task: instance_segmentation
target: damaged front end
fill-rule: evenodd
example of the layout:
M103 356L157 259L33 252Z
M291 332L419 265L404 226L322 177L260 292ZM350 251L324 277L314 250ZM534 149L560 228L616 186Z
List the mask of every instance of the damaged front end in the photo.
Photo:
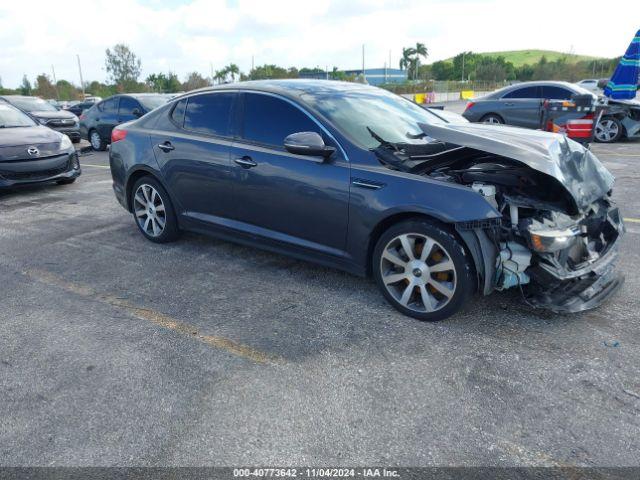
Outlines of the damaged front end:
M617 208L610 198L614 179L593 154L582 146L559 135L520 129L473 124L421 125L421 129L428 141L425 145L382 146L375 150L381 162L389 167L447 182L464 185L474 190L502 214L501 222L479 223L473 222L455 225L469 247L477 268L482 292L488 294L495 290L520 289L529 304L559 312L575 312L597 307L622 285L625 278L614 270L619 241L625 229Z

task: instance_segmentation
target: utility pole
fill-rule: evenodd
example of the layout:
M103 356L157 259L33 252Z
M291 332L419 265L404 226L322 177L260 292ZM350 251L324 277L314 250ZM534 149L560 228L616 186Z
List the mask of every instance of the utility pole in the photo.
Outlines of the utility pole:
M362 67L363 83L366 83L365 66L365 46L363 43L362 48Z
M79 71L81 86L83 97L83 101L85 97L85 88L82 73L80 58L78 54L77 55L77 59Z
M59 100L59 96L57 84L57 81L55 73L54 65L53 64L51 65L54 88L56 93L56 100Z
M253 71L255 68L254 59L254 55L252 55L251 64L251 70Z
M325 79L328 80L329 78L328 65L326 65L325 68Z
M211 81L211 85L215 84L214 83L214 71L212 62L210 62L210 69Z
M465 58L465 53L463 50L462 55L462 68L461 81L464 82L464 76Z
M387 63L385 61L384 66L384 72L385 72L384 74L385 84L388 83L387 67Z
M389 50L389 64L388 62L389 68L393 68L392 65L391 59L392 61L391 54L391 50Z

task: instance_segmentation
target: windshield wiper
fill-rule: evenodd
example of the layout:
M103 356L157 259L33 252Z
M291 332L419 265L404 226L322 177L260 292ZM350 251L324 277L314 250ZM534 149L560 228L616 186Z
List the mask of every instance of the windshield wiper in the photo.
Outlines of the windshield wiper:
M384 147L389 147L396 151L400 151L400 148L394 143L385 140L377 134L369 127L367 126L366 128L370 135Z

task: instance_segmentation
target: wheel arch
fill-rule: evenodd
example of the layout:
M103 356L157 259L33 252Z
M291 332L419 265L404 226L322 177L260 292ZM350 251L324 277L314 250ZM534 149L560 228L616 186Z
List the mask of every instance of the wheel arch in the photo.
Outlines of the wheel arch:
M391 214L380 221L372 230L369 239L367 249L367 257L366 272L367 276L372 276L373 258L374 250L378 241L384 232L396 224L411 219L426 220L436 226L444 229L456 238L465 250L465 252L471 260L471 265L474 276L477 276L477 271L480 266L476 260L476 256L472 254L472 247L464 237L457 230L454 223L446 222L434 216L423 212L415 211L408 211Z
M169 200L175 205L175 203L171 197L169 190L158 174L152 169L144 165L140 165L128 174L125 185L125 195L127 210L132 213L132 203L133 187L138 180L143 177L149 176L161 184L169 196Z
M493 116L497 117L501 120L503 124L507 124L506 123L503 116L501 114L493 112L489 112L485 113L480 117L479 122L483 122L485 118L489 116Z

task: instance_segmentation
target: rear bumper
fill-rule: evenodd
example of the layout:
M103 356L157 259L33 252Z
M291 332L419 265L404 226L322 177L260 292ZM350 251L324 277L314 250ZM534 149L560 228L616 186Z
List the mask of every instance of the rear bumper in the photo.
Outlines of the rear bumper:
M14 162L0 163L0 188L10 188L16 186L43 183L66 179L75 178L81 175L81 170L78 155L75 151L71 153L43 159Z

